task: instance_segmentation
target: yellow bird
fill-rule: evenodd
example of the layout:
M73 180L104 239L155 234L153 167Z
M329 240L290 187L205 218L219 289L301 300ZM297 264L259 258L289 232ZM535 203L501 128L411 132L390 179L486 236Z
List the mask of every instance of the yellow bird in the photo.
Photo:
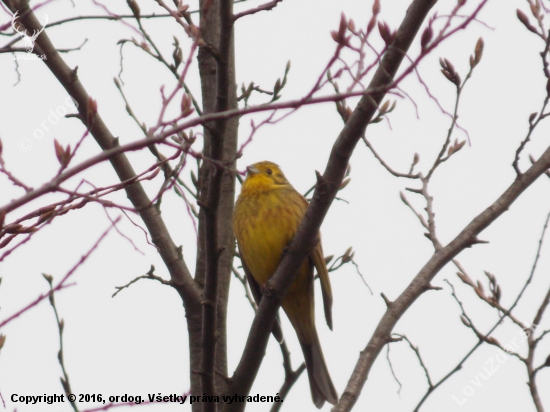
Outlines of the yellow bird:
M307 200L289 183L277 164L266 161L252 164L247 169L248 173L235 206L233 220L233 224L243 266L255 298L258 303L261 298L261 287L274 273L283 255L285 248L294 237L308 206ZM319 242L302 264L296 277L282 303L283 308L295 330L302 348L307 369L313 402L320 409L325 401L336 405L338 397L326 365L315 326L314 309L314 284L313 267L315 266L321 282L326 321L332 331L332 291L320 239Z

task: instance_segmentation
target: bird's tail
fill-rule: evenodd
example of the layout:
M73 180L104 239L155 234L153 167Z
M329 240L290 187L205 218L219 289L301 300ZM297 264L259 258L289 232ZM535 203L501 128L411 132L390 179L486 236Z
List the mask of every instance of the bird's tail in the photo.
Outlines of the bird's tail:
M314 330L312 344L301 343L302 350L304 355L310 386L313 402L317 408L321 408L326 401L334 405L338 402L338 395L333 384L327 367L324 358L317 333Z

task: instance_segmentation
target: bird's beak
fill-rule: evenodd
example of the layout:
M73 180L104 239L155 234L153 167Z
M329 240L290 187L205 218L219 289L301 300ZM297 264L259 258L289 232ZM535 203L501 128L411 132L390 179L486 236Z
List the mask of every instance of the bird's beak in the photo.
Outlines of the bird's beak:
M253 165L251 165L247 167L247 169L248 175L252 175L260 173L259 169Z

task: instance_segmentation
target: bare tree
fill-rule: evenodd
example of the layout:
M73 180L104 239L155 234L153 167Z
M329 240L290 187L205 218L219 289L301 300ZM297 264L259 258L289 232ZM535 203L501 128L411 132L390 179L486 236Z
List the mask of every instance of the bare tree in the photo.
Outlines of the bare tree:
M183 304L189 343L189 391L178 395L194 398L193 411L244 411L271 335L282 335L277 318L278 309L303 260L316 245L319 229L333 202L350 181L349 161L357 145L364 144L384 169L398 180L406 179L408 195L401 193L401 200L418 220L434 252L395 300L381 294L387 308L361 353L334 411L350 411L356 403L382 348L400 340L408 343L418 359L429 386L415 410L451 376L457 372L472 353L485 343L511 354L526 366L530 393L537 411L544 410L536 379L550 361L536 362L535 354L549 329L538 329L549 303L550 289L530 322L521 320L512 313L533 277L540 251L525 284L512 305L501 304L501 290L496 276L487 272L489 295L457 259L463 250L485 243L479 234L500 217L536 180L550 176L550 146L523 170L519 163L533 134L548 117L550 35L543 18L549 12L540 0L528 0L531 16L518 10L517 18L541 43L542 71L547 82L540 110L529 117L527 134L518 147L512 165L515 176L496 201L467 224L447 245L438 236L431 186L441 167L465 147L468 138L454 139L457 130L464 130L458 122L461 96L482 60L485 42L480 38L471 52L468 71L462 76L449 59L441 58L441 72L454 88L454 111L442 113L449 119L448 132L434 158L422 164L418 153L402 172L377 150L368 133L373 124L390 120L397 97L414 102L401 86L406 79L414 79L438 105L418 66L452 36L476 23L488 0L478 0L469 8L460 0L447 10L435 0L412 0L398 28L378 20L383 2L375 0L365 28L360 28L351 17L342 15L337 29L331 32L335 49L329 62L316 73L309 90L296 100L282 99L291 65L269 90L253 83L238 88L236 83L234 30L241 21L277 9L282 0L276 0L234 12L234 0L201 0L197 11L178 0L169 5L162 0L151 2L127 0L128 14L114 13L115 7L98 4L105 12L100 15L77 15L47 24L36 16L48 2L31 6L27 0L2 0L6 23L0 29L8 40L0 49L0 54L41 56L43 63L70 97L76 111L65 116L80 120L85 130L73 145L53 144L59 166L55 176L34 189L9 170L0 145L0 173L21 193L11 201L3 200L0 209L0 261L9 259L16 250L32 247L32 236L70 212L96 203L107 211L118 210L125 217L111 218L109 227L61 281L45 274L51 289L31 302L21 302L21 310L0 320L0 329L48 297L55 314L60 340L61 383L67 396L75 392L63 357L63 323L53 295L73 285L71 277L112 231L119 231L120 220L126 218L142 228L149 242L159 254L171 279L160 277L154 268L115 290L114 296L145 278L175 289ZM295 237L288 245L278 267L263 289L261 302L256 306L238 263L232 226L236 181L242 178L236 163L261 127L282 122L302 107L332 102L344 125L334 142L324 173L318 173L309 208ZM130 46L154 60L170 73L171 86L162 86L158 118L149 127L132 108L132 100L119 75L114 81L129 115L141 130L142 136L122 145L103 119L102 104L94 99L64 55L81 48L61 49L50 35L50 30L68 28L71 22L114 20L132 29L134 37L120 39L121 60ZM495 325L485 332L478 326L449 281L450 293L459 305L462 322L479 341L451 372L435 382L418 349L406 335L394 333L395 325L424 292L442 289L431 281L449 262L457 267L459 279L499 315ZM256 314L235 371L228 368L228 310L230 281L233 275L239 280ZM160 212L173 191L196 226L195 273L189 269L193 258L173 241L174 232ZM490 334L509 318L528 338L528 356L507 348ZM285 339L278 339L283 359L284 382L270 406L275 412L304 370L303 364L294 369ZM83 177L92 167L109 162L119 181L97 187ZM148 23L161 17L174 35L171 47L148 32ZM351 248L333 261L330 272L355 261ZM80 148L93 138L102 152L89 157ZM239 121L253 116L249 135L238 138ZM146 165L129 160L133 152L153 157ZM200 95L190 73L196 63L200 80ZM131 402L104 402L97 410L106 410ZM114 196L123 191L129 201L117 202ZM154 8L155 13L142 14L141 7ZM82 408L73 400L69 400L75 412ZM7 339L0 334L0 350ZM159 402L154 396L144 403ZM131 218L139 214L140 224ZM22 39L26 47L17 47Z

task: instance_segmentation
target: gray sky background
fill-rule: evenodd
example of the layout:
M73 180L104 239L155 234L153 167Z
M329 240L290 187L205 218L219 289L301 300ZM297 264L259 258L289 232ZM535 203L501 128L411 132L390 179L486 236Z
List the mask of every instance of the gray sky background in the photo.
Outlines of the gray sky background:
M143 280L111 299L114 289L147 272L154 263L157 276L169 277L154 248L148 245L143 231L123 216L118 227L136 246L113 231L71 279L77 285L56 294L55 299L65 325L64 354L74 393L112 395L180 394L189 390L187 334L182 303L176 292L153 281ZM419 73L443 107L452 112L455 87L440 74L439 57L449 58L464 79L478 37L485 39L484 57L462 95L459 124L468 131L471 143L438 170L430 185L440 240L446 245L468 222L493 202L516 178L512 165L515 151L528 130L528 114L540 110L546 92L539 53L544 44L519 23L515 9L530 10L526 1L500 0L489 3L467 30L457 33L420 64ZM317 305L317 327L329 370L340 396L385 307L381 293L395 300L434 252L417 219L399 198L399 192L418 183L394 178L385 171L362 142L351 159L351 183L339 195L348 202L335 201L322 227L325 254L339 256L351 245L360 271L374 292L372 296L351 264L331 274L334 296L334 332L325 327L321 304ZM283 1L275 10L240 19L235 28L237 82L271 88L290 60L292 65L282 100L298 99L309 90L336 49L329 32L338 28L341 11L359 27L368 25L373 1L308 1ZM41 61L19 61L19 83L12 54L0 54L0 132L7 169L33 188L51 179L58 169L53 140L73 145L85 131L78 120L47 118L60 107L67 107L66 93ZM110 225L104 209L95 204L60 217L1 262L0 322L49 289L40 273L48 273L59 281ZM486 332L498 317L495 311L482 302L456 276L456 269L448 264L432 283L444 289L423 294L394 328L418 346L434 382L450 371L478 340L459 320L460 311L444 278L451 281L477 327ZM503 291L502 303L509 307L530 273L545 218L550 210L549 181L545 176L533 185L507 213L480 235L491 243L466 250L458 258L471 277L487 285L484 269L496 275ZM10 402L10 394L31 395L63 393L57 356L59 344L53 311L46 300L1 330L8 337L0 356L0 389L9 411L70 411L70 405L23 405ZM75 47L88 39L82 50L62 55L71 67L78 66L80 80L98 104L98 110L111 131L124 143L142 138L142 132L129 117L112 79L121 71L118 40L139 36L121 23L90 20L45 29L57 48ZM331 103L303 108L281 122L260 128L238 163L239 169L259 160L274 160L302 194L315 182L315 170L323 171L331 148L343 124ZM525 368L516 359L499 356L498 349L484 345L463 367L428 399L421 411L535 410L528 392ZM412 75L400 85L414 100L395 97L397 107L387 120L368 128L368 137L384 159L399 171L407 171L415 152L420 154L419 170L427 170L440 149L450 122ZM428 388L424 373L406 342L391 344L390 355L395 372L402 385L401 393L386 360L386 347L376 361L354 411L411 411ZM152 126L160 113L160 86L172 89L175 80L167 70L134 46L124 46L123 88L139 119ZM253 317L241 285L233 278L229 306L229 372L237 366ZM195 237L192 221L181 200L169 192L163 199L163 216L177 245L181 244L187 265L194 271ZM533 282L515 314L529 324L549 287L550 249L546 242ZM251 394L276 395L284 378L280 350L272 339ZM181 41L186 59L189 41L179 26L167 18L143 22L166 56L171 56L174 34ZM47 14L51 23L70 16L104 13L94 2L58 0L42 8L37 15ZM314 411L305 373L285 400L282 411ZM65 185L74 188L83 177L97 187L117 183L112 169L103 163ZM524 152L520 164L524 171L529 165L528 153L537 158L548 145L549 127L543 123ZM380 19L396 29L409 3L404 0L382 1ZM507 322L495 335L502 344L517 342L525 355L521 331ZM295 369L303 359L297 340L287 318L282 320ZM550 370L541 371L537 380L543 403L550 406ZM2 177L0 185L1 204L24 194ZM74 164L100 152L96 142L87 137ZM154 405L117 410L189 411L189 405ZM62 198L52 195L7 216L7 223L39 206ZM128 155L140 171L154 162L148 151ZM266 114L241 118L240 140L248 139L252 117L258 123ZM195 95L201 96L195 63L187 80ZM143 13L162 12L154 1L138 0ZM440 0L434 9L441 15L448 14L456 2ZM114 13L130 13L125 2L104 2ZM550 353L549 338L540 344L537 365ZM426 206L419 196L406 193L419 212ZM268 411L271 404L248 404L248 411ZM144 183L151 194L158 190L161 180ZM252 1L235 6L238 12L261 3ZM466 134L456 129L452 139L465 140ZM409 54L416 57L420 48L418 38ZM129 204L120 192L110 199ZM550 329L548 314L539 329ZM11 16L1 13L0 24L8 22ZM466 10L471 11L478 2L470 0ZM108 210L112 219L122 214L115 210ZM187 170L197 169L191 160Z

